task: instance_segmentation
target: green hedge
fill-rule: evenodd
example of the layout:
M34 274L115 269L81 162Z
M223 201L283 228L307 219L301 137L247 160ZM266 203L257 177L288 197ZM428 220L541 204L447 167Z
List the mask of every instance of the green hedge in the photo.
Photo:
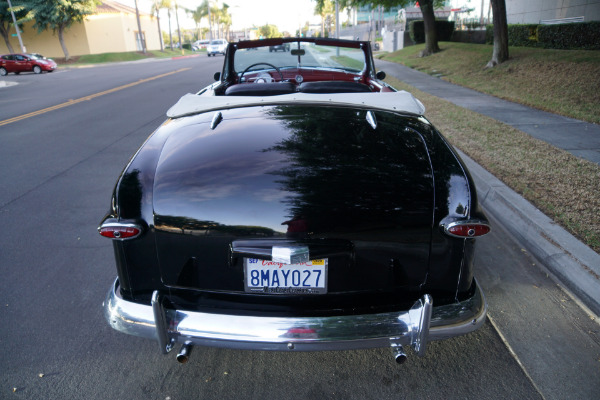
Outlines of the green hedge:
M452 34L454 30L455 21L450 21L436 20L435 23L438 41L450 41ZM413 42L417 44L425 42L425 38L424 21L419 20L409 22L409 33L411 38Z
M594 22L565 24L555 25L538 25L538 41L546 48L561 49L573 49L596 50L600 50L600 21L592 21Z
M592 21L594 22L548 25L526 24L512 24L508 26L509 45L514 46L537 47L556 49L571 49L600 50L600 21ZM486 25L486 43L493 44L493 25Z
M536 24L512 24L508 26L508 30L509 46L515 46L538 47L538 42L537 31L538 25Z

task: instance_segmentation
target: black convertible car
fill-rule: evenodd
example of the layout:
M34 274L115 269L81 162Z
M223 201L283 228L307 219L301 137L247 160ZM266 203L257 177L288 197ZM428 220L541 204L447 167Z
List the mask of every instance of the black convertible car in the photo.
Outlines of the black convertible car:
M104 303L106 319L115 330L156 340L165 354L180 343L179 361L186 362L192 345L201 345L260 350L334 350L390 346L397 362L405 361L404 345L423 355L427 342L468 333L480 327L486 316L486 301L473 275L474 238L488 233L491 227L478 206L473 182L456 152L424 116L424 106L409 93L396 91L382 81L386 74L375 70L369 43L329 39L293 38L229 43L223 70L215 75L216 83L195 94L186 95L167 112L168 120L149 137L126 166L115 187L109 212L100 223L99 233L113 241L118 276ZM292 51L269 53L269 47L289 45Z

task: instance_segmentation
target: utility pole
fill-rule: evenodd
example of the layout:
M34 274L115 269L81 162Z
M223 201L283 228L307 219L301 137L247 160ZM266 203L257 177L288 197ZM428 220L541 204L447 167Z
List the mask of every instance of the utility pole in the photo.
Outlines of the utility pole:
M17 36L20 44L22 54L26 52L25 46L23 44L23 42L20 34L20 30L16 20L16 18L12 9L12 5L10 0L6 0L8 1L9 8L10 8L13 21L14 25L16 29Z
M137 0L135 0L136 18L137 18L138 32L140 42L142 49L142 51L145 55L146 51L146 47L145 38L142 31L139 13L138 5Z

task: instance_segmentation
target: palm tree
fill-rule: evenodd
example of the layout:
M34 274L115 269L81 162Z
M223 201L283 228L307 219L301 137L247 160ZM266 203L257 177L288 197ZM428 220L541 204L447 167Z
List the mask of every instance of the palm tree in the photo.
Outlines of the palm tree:
M202 34L201 36L200 24L202 20L203 19L208 17L208 10L207 1L205 0L206 1L196 8L196 10L188 10L188 11L191 15L196 25L196 29L198 30L198 39L201 39Z
M172 29L171 26L171 11L173 8L173 4L172 0L155 0L155 4L153 8L157 10L157 17L158 15L158 9L166 9L168 17L168 28L170 45L170 49L173 49ZM161 38L161 46L162 44L162 33L160 30L160 22L159 24L159 35Z
M223 36L227 38L229 37L229 29L232 23L232 19L231 14L228 13L228 11L229 5L228 5L224 3L222 7L219 11L219 18L220 26L222 27L223 31Z
M151 11L156 13L158 29L159 36L161 48L161 52L164 52L164 46L162 32L160 25L160 20L159 11L162 9L168 9L171 7L170 2L170 0L155 0Z
M175 14L177 27L179 43L179 47L183 54L183 45L180 27L178 17L178 11L179 11L178 7L177 0L174 0L175 10Z
M334 3L330 0L322 0L317 2L314 12L316 16L317 15L321 16L322 26L321 36L325 38L325 20L329 17L334 14ZM328 31L329 29L329 23L328 25Z

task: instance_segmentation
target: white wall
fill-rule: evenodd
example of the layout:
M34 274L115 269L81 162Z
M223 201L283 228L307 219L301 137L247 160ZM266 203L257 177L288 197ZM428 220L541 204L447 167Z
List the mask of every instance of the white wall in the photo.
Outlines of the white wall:
M600 20L600 0L506 0L507 18L509 24L538 23L542 20L548 20L583 16L585 22Z

